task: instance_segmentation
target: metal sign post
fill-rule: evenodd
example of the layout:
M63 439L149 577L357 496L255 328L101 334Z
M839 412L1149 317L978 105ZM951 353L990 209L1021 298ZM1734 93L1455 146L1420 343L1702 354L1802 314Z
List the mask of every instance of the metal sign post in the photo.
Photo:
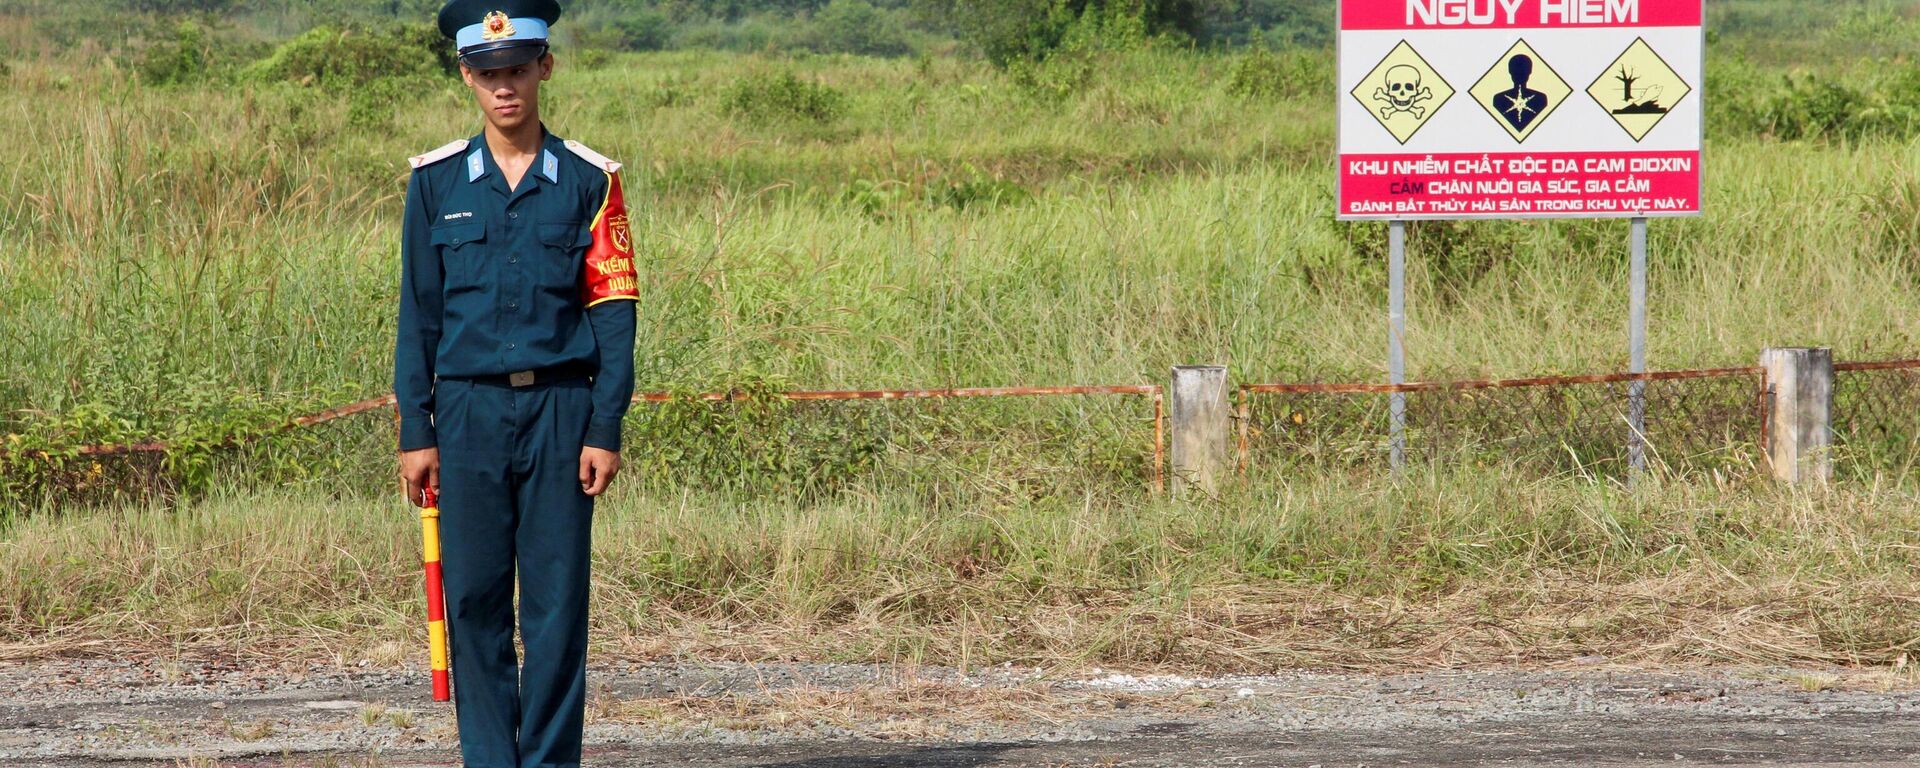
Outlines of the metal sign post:
M1629 334L1630 372L1638 374L1647 372L1647 318L1648 282L1647 249L1648 223L1647 218L1634 218L1631 222L1631 281L1629 307ZM1628 443L1629 484L1633 483L1646 467L1645 445L1646 381L1634 381L1629 383L1628 418L1630 431Z
M1406 383L1405 356L1405 254L1406 222L1394 219L1389 224L1389 384L1399 385ZM1395 391L1390 396L1391 465L1396 472L1404 466L1406 442L1406 393Z

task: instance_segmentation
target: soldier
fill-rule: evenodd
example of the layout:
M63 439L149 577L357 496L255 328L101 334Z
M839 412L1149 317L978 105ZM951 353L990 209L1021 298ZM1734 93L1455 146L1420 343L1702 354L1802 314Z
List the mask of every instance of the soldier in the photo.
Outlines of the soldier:
M550 135L540 118L539 88L554 72L547 29L561 14L555 0L451 0L439 11L439 29L457 42L461 72L485 118L482 133L410 159L413 170L406 197L394 383L400 411L400 467L408 495L418 506L424 487L438 487L443 511L443 563L461 749L469 768L553 768L579 765L584 711L591 516L594 502L620 472L621 423L633 392L636 278L618 165L580 144ZM515 655L513 610L516 569L524 670Z

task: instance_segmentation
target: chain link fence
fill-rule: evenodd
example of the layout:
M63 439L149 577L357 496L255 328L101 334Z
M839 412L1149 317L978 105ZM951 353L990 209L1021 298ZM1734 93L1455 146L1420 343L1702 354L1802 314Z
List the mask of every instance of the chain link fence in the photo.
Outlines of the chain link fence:
M1596 377L1505 382L1464 382L1429 385L1404 393L1407 404L1406 457L1411 464L1504 467L1537 474L1623 478L1628 472L1627 447L1633 435L1628 413L1636 382L1644 385L1645 440L1650 468L1679 475L1722 475L1751 468L1760 458L1757 448L1763 420L1758 373L1740 370L1717 375L1634 382L1624 376L1595 381ZM1390 392L1337 385L1254 385L1241 388L1241 467L1280 468L1291 471L1351 468L1384 471L1390 463Z
M1837 363L1833 395L1833 412L1836 477L1843 481L1866 482L1882 479L1920 482L1920 361L1897 361L1885 363Z
M1242 386L1239 395L1240 465L1243 471L1387 470L1391 454L1390 399L1397 389L1407 398L1406 457L1414 465L1499 466L1534 474L1623 479L1629 474L1630 412L1637 382L1644 385L1644 441L1650 471L1681 477L1741 477L1763 472L1771 396L1764 372L1757 367L1500 381L1447 382L1399 386L1287 384ZM1920 361L1836 364L1832 413L1836 476L1845 481L1920 481Z
M851 391L642 394L626 421L629 485L785 497L829 494L863 486L907 484L934 495L969 488L1030 497L1121 487L1165 488L1167 409L1159 386ZM1390 401L1396 391L1407 398L1406 456L1414 466L1494 468L1526 474L1620 480L1629 476L1630 408L1636 394L1643 398L1648 470L1675 477L1724 479L1763 475L1771 393L1759 367L1500 381L1463 381L1403 385L1317 384L1243 385L1237 394L1238 464L1243 473L1387 472L1391 463ZM392 398L378 398L293 420L270 438L224 447L214 464L215 481L266 483L334 494L381 492L394 486ZM1835 475L1841 482L1920 482L1920 361L1836 364L1832 406ZM175 446L148 444L87 447L35 464L40 500L55 506L177 493L189 471Z

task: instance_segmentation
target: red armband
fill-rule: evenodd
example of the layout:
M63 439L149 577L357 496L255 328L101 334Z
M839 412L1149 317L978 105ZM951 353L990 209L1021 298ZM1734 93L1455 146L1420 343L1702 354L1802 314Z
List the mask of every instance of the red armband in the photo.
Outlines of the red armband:
M608 183L606 197L591 226L592 241L586 255L582 289L583 304L588 308L604 302L619 300L638 300L637 272L634 262L628 218L618 171L607 172Z

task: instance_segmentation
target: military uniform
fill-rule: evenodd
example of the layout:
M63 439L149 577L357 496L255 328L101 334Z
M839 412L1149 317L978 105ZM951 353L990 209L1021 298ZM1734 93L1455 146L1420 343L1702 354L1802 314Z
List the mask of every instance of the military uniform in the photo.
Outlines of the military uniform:
M415 157L405 202L395 375L402 451L439 448L442 551L455 697L464 762L470 768L550 768L578 766L584 709L588 579L592 501L578 481L583 445L619 451L622 420L632 397L636 278L618 165L582 145L544 133L542 148L516 187L509 185L482 135ZM519 625L526 652L523 671L515 658L513 613L516 564L519 584Z

